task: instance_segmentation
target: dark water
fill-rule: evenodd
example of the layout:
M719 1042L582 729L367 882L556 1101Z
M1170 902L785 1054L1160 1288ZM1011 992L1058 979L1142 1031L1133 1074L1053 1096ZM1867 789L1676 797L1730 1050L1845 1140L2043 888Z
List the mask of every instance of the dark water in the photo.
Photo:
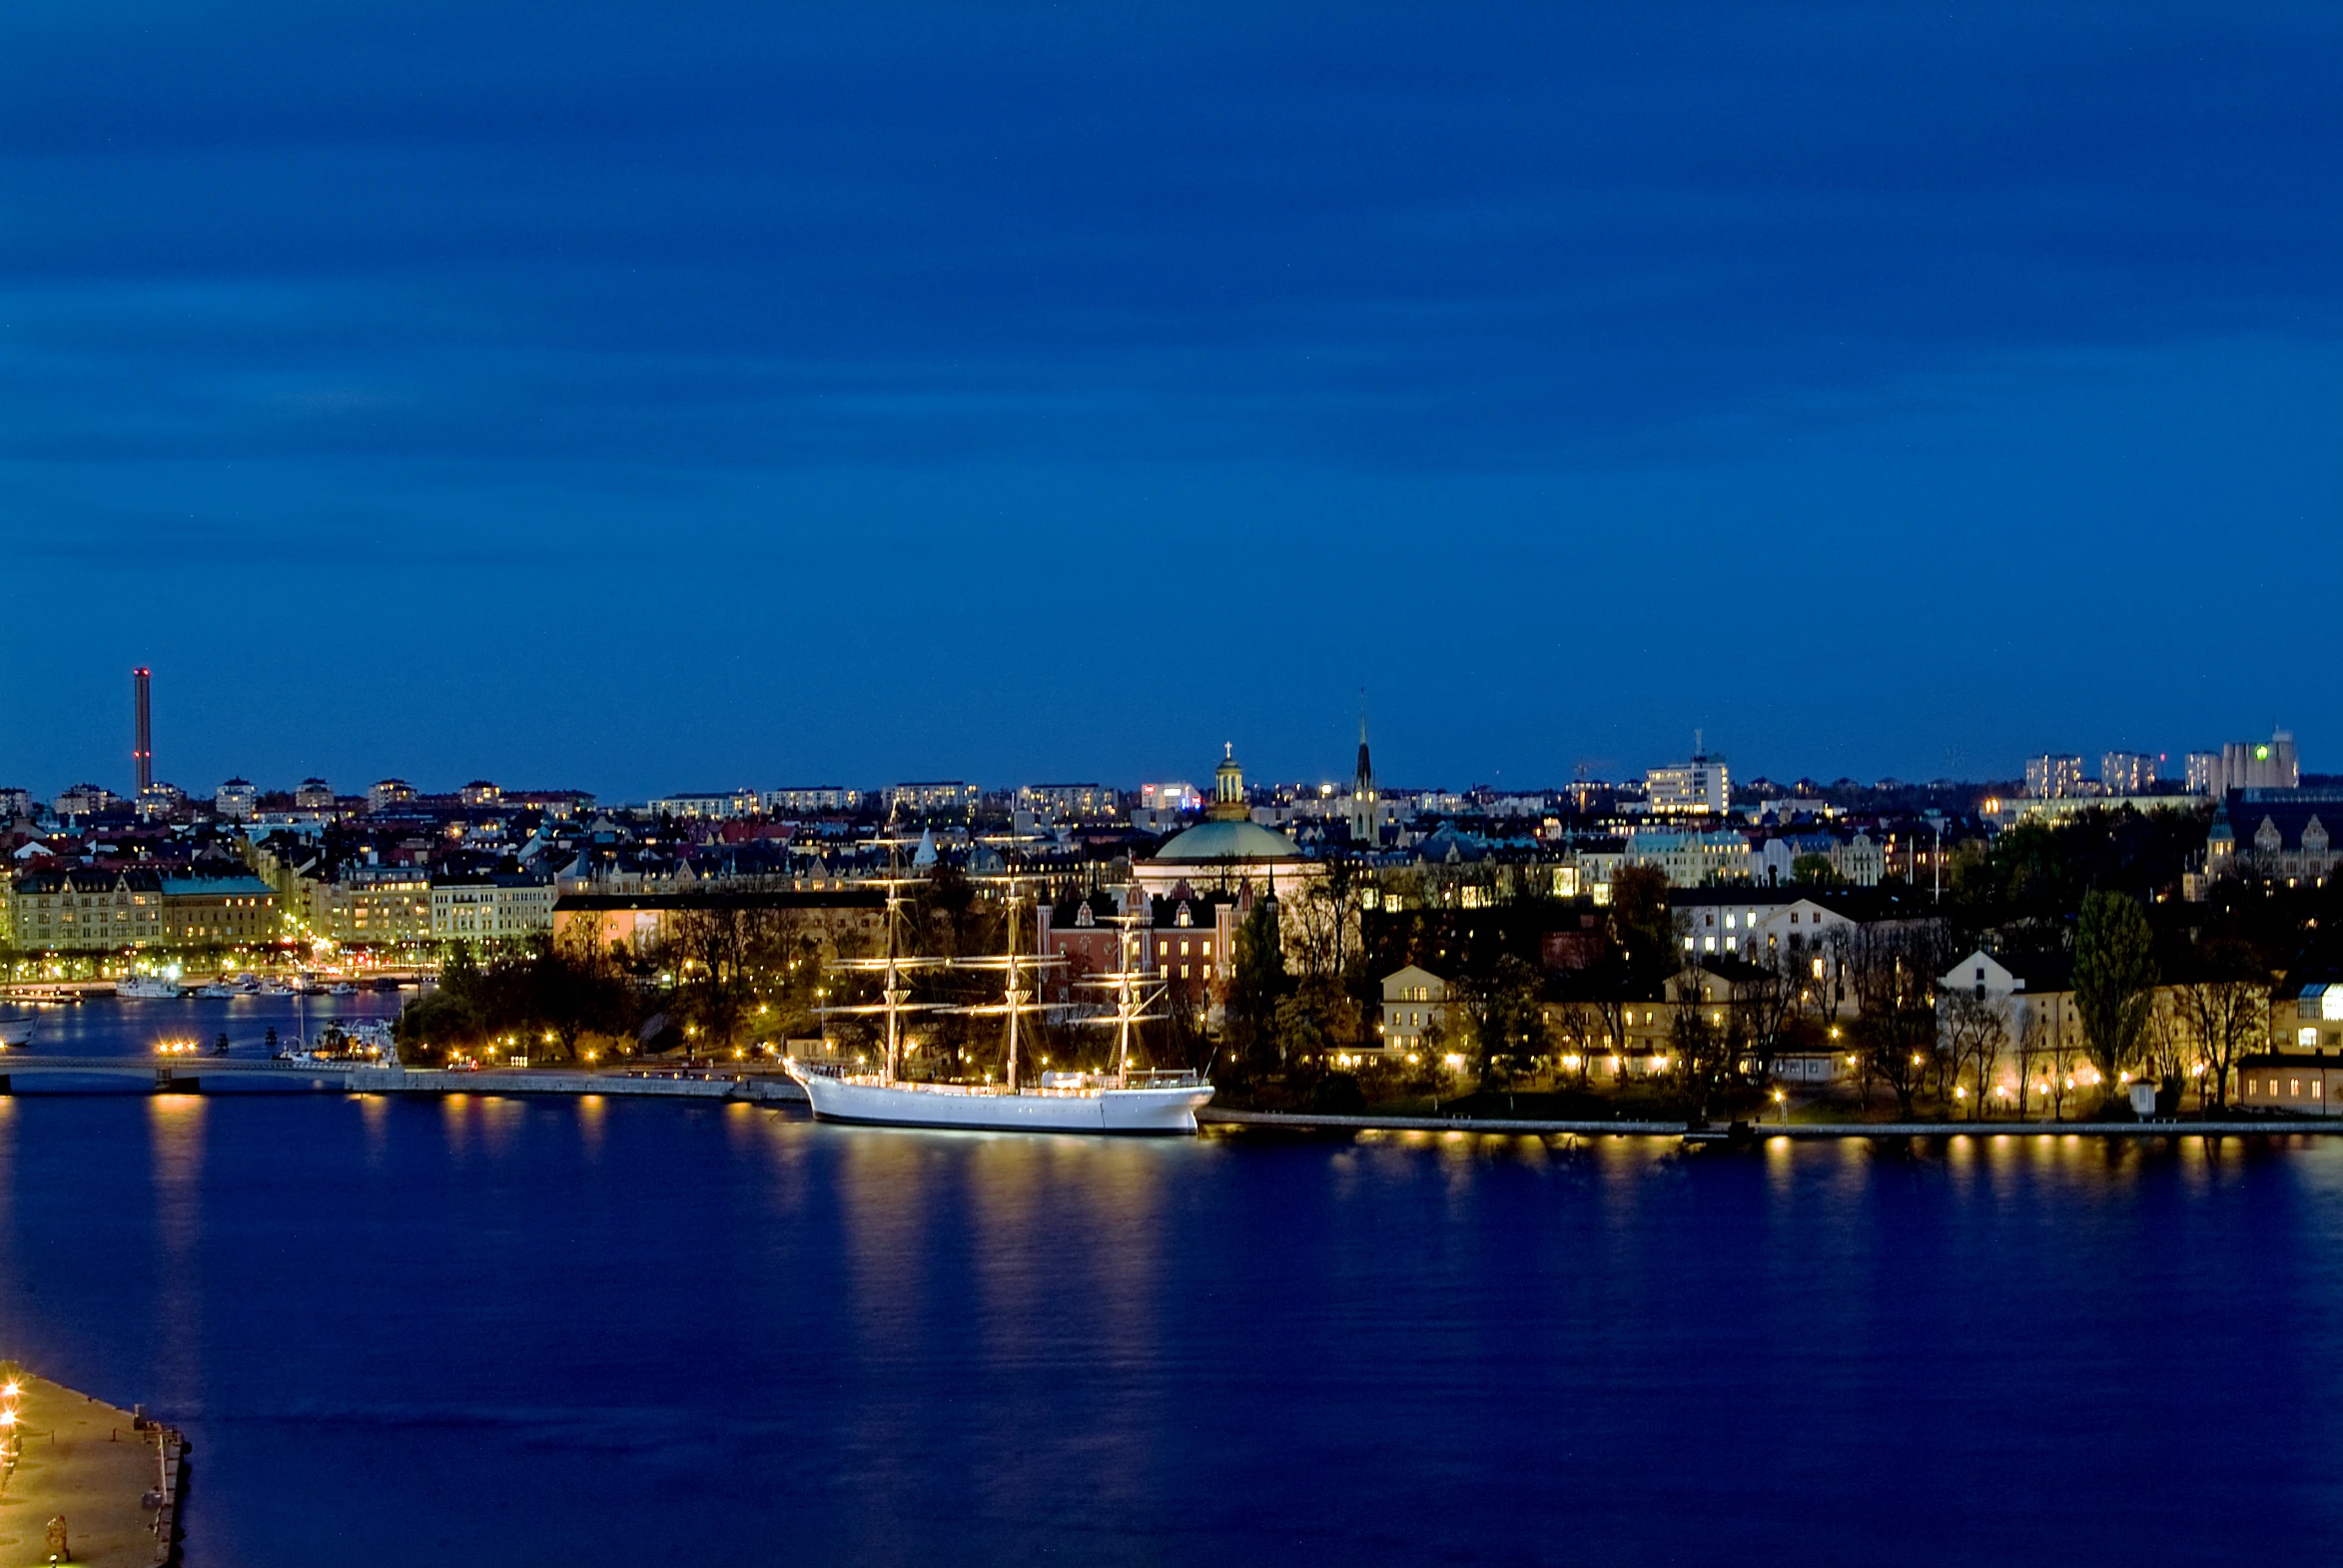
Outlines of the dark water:
M32 1056L147 1055L166 1040L194 1040L208 1053L221 1034L229 1036L231 1057L266 1056L267 1030L276 1029L281 1044L320 1035L328 1023L395 1018L402 1004L417 994L411 990L401 993L362 992L355 996L243 997L232 999L119 999L103 996L79 1005L38 1008L36 1037L25 1052ZM16 1004L0 1004L0 1011L18 1015L27 1010Z
M2208 1562L2316 1557L2342 1543L2343 1146L1953 1140L1910 1154L1860 1145L1684 1155L1656 1140L1563 1148L1499 1139L1043 1141L826 1129L774 1110L627 1102L401 1101L264 1093L158 1098L127 1093L0 1100L0 1332L8 1352L73 1385L170 1414L195 1440L189 1561L199 1564L1001 1562Z

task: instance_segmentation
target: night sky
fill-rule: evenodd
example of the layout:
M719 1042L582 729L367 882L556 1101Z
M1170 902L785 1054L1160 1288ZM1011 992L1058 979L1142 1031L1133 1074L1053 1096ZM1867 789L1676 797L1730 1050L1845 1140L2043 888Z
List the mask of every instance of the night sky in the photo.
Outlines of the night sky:
M1202 777L1226 739L1257 777L1346 776L1362 685L1387 783L1530 786L1668 761L1701 727L1741 774L2008 778L2032 749L2185 751L2290 725L2314 770L2341 761L2333 622L2343 540L2343 11L2331 6L863 5L15 4L0 5L0 524L8 585L0 785L129 784L129 666L155 666L158 774L206 792L223 777L573 785L616 797L752 783Z

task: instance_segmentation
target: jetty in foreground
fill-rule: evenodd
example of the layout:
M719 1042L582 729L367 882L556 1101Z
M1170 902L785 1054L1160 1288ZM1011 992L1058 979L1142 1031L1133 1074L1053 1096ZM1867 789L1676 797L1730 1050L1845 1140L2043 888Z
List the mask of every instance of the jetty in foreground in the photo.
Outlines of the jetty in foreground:
M68 1561L91 1568L147 1568L178 1561L178 1522L185 1443L181 1432L42 1378L19 1374L13 1414L0 1460L0 1568Z

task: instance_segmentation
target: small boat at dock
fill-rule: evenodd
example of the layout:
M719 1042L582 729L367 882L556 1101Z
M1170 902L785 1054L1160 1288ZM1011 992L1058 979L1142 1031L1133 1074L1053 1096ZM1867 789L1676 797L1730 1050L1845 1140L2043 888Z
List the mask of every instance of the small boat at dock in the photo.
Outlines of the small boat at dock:
M116 997L132 999L178 999L182 994L182 989L176 981L157 975L132 975L117 981L114 988Z

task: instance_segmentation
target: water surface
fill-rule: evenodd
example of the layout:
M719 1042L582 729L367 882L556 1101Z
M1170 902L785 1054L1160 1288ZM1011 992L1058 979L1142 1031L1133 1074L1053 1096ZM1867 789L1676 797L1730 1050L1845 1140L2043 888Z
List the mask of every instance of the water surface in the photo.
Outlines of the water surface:
M1392 1137L1353 1144L1243 1137L1153 1144L817 1128L785 1109L652 1103L119 1093L0 1099L0 1340L60 1381L182 1421L196 1443L188 1522L192 1564L535 1562L2205 1562L2317 1555L2343 1541L2334 1456L2343 1379L2343 1149L2326 1142L2125 1143L2059 1137L1678 1153L1668 1142Z

